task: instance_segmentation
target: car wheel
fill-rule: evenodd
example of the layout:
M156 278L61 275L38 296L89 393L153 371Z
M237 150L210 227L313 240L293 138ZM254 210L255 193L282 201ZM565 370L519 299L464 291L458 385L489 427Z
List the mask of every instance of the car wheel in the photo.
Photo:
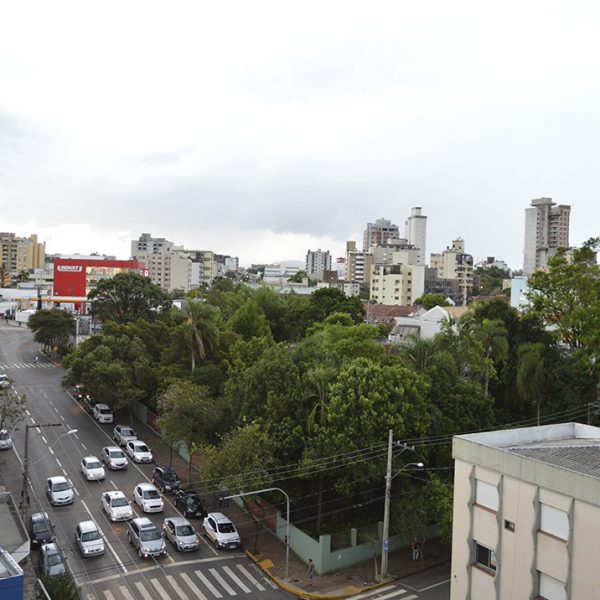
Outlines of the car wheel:
M216 550L219 550L219 543L217 539L214 540L214 545Z
M138 554L141 560L143 557L143 553L142 555L141 547L139 547L138 550Z
M127 538L130 544L132 543L131 537L129 531L127 534Z

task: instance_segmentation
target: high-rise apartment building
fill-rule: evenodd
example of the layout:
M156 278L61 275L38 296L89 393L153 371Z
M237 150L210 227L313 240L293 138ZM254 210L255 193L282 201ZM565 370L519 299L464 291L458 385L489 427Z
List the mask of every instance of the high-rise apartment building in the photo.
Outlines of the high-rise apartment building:
M153 238L150 233L142 233L138 239L131 242L131 257L136 258L142 253L155 254L173 249L174 244L164 238Z
M558 205L549 198L539 198L531 201L531 207L525 210L525 231L523 273L528 276L537 269L547 267L548 259L554 255L559 248L569 248L569 233L570 205Z
M418 251L418 261L416 264L424 265L426 258L426 235L427 217L422 214L422 207L413 207L411 210L411 215L405 220L405 236L409 244L412 244Z
M453 241L451 246L441 253L435 254L431 253L431 267L437 269L438 277L446 279L458 279L460 304L465 305L467 304L472 294L473 284L473 257L465 252L465 244L463 239L459 239Z
M399 228L389 220L382 218L376 220L375 223L367 223L367 226L363 234L363 251L368 252L371 248L388 242L388 240L399 238Z
M373 264L373 258L370 252L356 250L356 241L347 241L346 246L346 277L348 281L360 283L365 283L369 282L371 265Z
M36 269L43 269L45 266L45 243L39 243L37 235L33 234L28 238L22 237L17 237L13 232L0 232L0 264L3 265L5 278L3 285L10 283L10 279L18 276L20 272Z
M305 270L308 275L318 275L322 276L323 272L332 270L332 264L330 252L319 249L315 251L308 250L305 262Z
M409 306L424 294L425 274L425 267L421 265L414 265L398 264L386 266L372 266L370 274L370 299L380 304Z

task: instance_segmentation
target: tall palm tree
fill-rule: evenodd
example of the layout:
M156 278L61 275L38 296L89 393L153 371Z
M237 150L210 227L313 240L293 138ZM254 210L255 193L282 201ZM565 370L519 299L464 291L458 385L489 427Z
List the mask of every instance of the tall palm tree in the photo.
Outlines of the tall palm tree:
M218 328L216 322L216 309L213 307L202 302L190 302L185 309L186 319L184 323L184 336L190 351L191 368L192 373L196 367L196 359L203 360L207 357L207 352L214 350L218 334Z
M484 393L486 398L488 397L490 377L495 363L504 361L507 358L509 346L508 341L508 333L502 321L498 320L483 319L479 324L475 323L472 327L473 336L483 345L484 353Z
M535 343L525 343L520 345L518 349L518 361L516 382L518 391L523 399L531 399L537 405L537 425L540 426L540 407L543 397L545 373L544 357L545 349L545 345L539 341Z
M431 364L436 352L435 342L431 339L424 339L414 336L410 336L406 345L401 348L401 353L406 359L409 364L414 368L416 372L421 373Z

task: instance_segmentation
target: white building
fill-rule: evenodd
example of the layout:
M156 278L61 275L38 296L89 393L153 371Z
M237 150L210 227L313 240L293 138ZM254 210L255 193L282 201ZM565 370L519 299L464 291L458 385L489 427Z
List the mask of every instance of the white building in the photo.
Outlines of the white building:
M416 264L424 265L426 258L426 239L427 217L422 214L422 207L413 207L411 210L411 215L405 220L405 236L408 242L418 249L418 256Z
M393 343L402 343L408 341L412 336L421 339L433 339L441 330L443 322L450 320L450 314L442 307L436 306L428 310L422 308L416 309L414 313L408 316L394 317L395 324L391 332L388 336L388 340Z
M473 287L473 257L465 252L465 242L460 237L452 242L452 246L441 253L437 254L431 254L431 267L436 269L439 278L457 280L459 285L459 296L461 305L466 305L471 296Z
M597 565L600 534L600 428L574 423L497 431L456 436L452 442L455 465L451 590L451 600L512 600L516 599L565 600L598 600L600 596L600 570Z
M529 275L537 269L547 267L548 259L554 255L559 248L569 248L569 240L570 205L558 205L549 198L539 198L531 201L531 207L525 210L525 230L523 271L525 275Z
M164 238L155 238L149 233L142 233L138 239L139 240L132 240L131 245L131 257L137 259L138 259L140 254L155 254L171 250L174 246L173 242L169 241Z
M425 282L425 267L420 265L393 265L389 266L372 266L370 281L370 299L380 304L408 306L412 305L414 301L423 295Z
M370 252L373 258L373 265L380 266L400 264L420 265L425 263L420 262L420 251L411 244L405 239L392 239L385 243L371 248Z
M315 251L308 250L305 261L305 270L308 275L319 275L322 277L323 271L332 271L332 264L330 252L319 249Z

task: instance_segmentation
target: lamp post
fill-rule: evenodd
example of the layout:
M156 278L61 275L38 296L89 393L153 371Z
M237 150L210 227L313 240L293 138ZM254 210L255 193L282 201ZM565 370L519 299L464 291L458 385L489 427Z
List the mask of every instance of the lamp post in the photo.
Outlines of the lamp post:
M392 474L392 452L394 443L393 440L393 431L389 429L388 451L385 492L384 505L384 513L381 567L380 580L386 578L388 569L389 539L390 511L391 489L392 480L403 471L410 466L415 466L422 469L424 465L422 462L414 462L406 464L394 474ZM414 446L408 446L405 444L399 444L402 448L401 452L408 450L414 451Z
M29 430L32 428L57 427L62 427L63 423L52 423L48 424L25 424L25 431L24 462L22 477L22 485L19 508L24 514L28 509L30 504L29 489ZM58 442L58 440L65 436L77 433L78 429L72 429L57 437L53 444L49 448L47 453L39 459L32 464L34 464L45 457L48 453L52 451L52 447Z
M285 576L285 580L288 580L289 570L289 544L290 522L290 501L289 496L283 489L276 487L272 487L254 491L227 496L223 497L223 500L257 494L264 492L275 491L280 491L286 498L286 504L287 508L286 515L286 553Z

